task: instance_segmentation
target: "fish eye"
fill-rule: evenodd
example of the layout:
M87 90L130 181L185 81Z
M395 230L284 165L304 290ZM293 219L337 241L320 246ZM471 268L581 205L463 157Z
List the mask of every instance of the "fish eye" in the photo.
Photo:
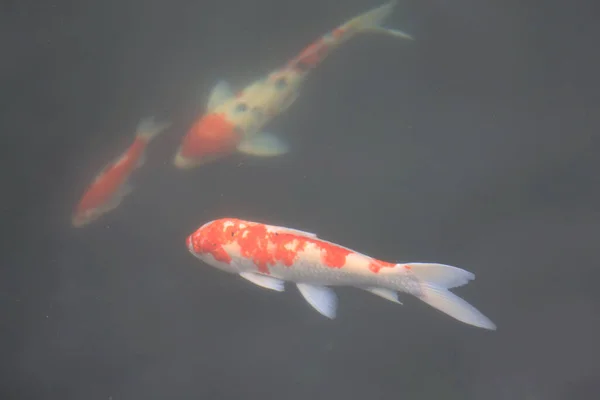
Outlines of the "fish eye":
M279 77L275 82L275 87L278 89L282 89L286 87L287 85L287 81L285 77Z
M235 111L238 112L243 112L247 111L248 107L246 103L238 103L235 108Z

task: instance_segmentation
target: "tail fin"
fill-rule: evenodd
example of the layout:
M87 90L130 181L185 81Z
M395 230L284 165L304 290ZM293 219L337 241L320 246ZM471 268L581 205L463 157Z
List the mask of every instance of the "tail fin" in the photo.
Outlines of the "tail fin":
M364 13L351 20L348 24L357 26L360 31L368 31L387 34L393 36L406 39L413 40L413 37L401 31L384 27L382 24L387 17L391 14L396 4L396 0L392 0L385 4Z
M155 121L154 117L148 117L141 119L137 126L136 132L136 136L144 138L148 140L151 140L171 126L171 122L164 122L160 123Z
M496 326L493 322L474 307L464 300L447 290L448 289L464 285L475 278L474 274L459 268L442 264L415 263L399 264L409 269L419 281L420 294L416 296L426 303L460 321L470 325L490 330L496 330Z

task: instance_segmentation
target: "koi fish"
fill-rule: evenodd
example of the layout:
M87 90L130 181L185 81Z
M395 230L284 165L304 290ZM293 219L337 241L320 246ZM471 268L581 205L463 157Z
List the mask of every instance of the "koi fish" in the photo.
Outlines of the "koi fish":
M77 228L94 221L102 215L116 208L132 190L129 180L130 175L138 168L142 166L145 160L145 151L148 144L158 135L171 125L168 123L157 123L150 117L141 120L137 127L134 141L125 152L116 159L107 164L97 175L80 200L72 216L72 225Z
M254 82L235 95L228 82L220 80L211 91L206 109L206 113L196 120L182 140L173 162L176 167L183 169L195 167L237 152L255 156L265 157L278 156L288 152L289 146L276 136L263 131L263 127L275 117L289 108L299 96L299 87L311 70L318 66L330 52L357 34L369 32L378 32L405 39L412 39L412 37L400 31L383 27L381 23L392 11L397 1L393 1L353 18L311 44L283 67Z
M306 301L319 313L331 319L336 317L338 300L336 294L329 286L347 286L359 288L393 302L400 304L397 292L409 293L433 307L464 323L489 330L495 330L497 325L471 305L447 289L464 285L475 278L473 273L445 264L412 262L408 263L392 263L376 259L339 245L318 238L316 234L289 228L231 218L209 221L187 237L186 242L189 251L196 257L211 266L228 273L235 274L261 287L277 291L284 291L285 282L293 282Z

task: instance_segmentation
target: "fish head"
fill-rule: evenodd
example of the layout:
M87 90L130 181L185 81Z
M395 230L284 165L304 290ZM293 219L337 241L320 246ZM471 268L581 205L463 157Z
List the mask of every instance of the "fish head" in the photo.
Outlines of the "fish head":
M233 152L241 139L239 129L224 113L208 113L195 122L184 137L177 153L174 159L174 165L178 168L184 169L198 166L212 161Z
M102 196L98 196L98 191L93 184L84 194L75 208L71 216L71 223L74 228L79 228L92 222L99 218L103 212L100 207Z
M236 246L235 239L233 234L232 225L227 223L228 220L223 219L209 222L203 225L187 237L186 241L187 247L192 255L209 265L227 272L238 272L234 265L231 253L232 247Z
M77 206L71 217L71 222L74 227L81 227L95 221L103 215L117 208L125 196L132 190L130 185L126 183L118 188L116 192L106 191L106 186L98 185L93 185L84 195Z
M87 209L83 208L78 208L72 215L71 220L72 226L78 228L88 224L94 221L100 217L102 213L100 209L94 208Z

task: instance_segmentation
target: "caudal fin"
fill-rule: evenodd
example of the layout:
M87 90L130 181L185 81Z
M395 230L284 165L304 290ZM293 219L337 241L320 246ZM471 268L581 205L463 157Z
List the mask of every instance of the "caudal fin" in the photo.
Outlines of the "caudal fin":
M419 263L400 264L400 266L407 268L419 282L419 294L415 293L418 298L433 307L464 323L489 330L496 330L496 325L487 317L467 302L448 290L448 289L464 285L475 278L474 274L465 270L452 266L441 264Z
M351 25L357 26L360 31L368 31L387 34L393 36L406 39L413 40L413 36L398 30L384 27L382 24L392 12L396 4L396 0L392 0L387 3L364 13L351 20L348 24Z
M148 117L141 119L137 126L136 132L136 136L144 138L148 140L151 140L171 126L171 122L156 122L154 117Z

